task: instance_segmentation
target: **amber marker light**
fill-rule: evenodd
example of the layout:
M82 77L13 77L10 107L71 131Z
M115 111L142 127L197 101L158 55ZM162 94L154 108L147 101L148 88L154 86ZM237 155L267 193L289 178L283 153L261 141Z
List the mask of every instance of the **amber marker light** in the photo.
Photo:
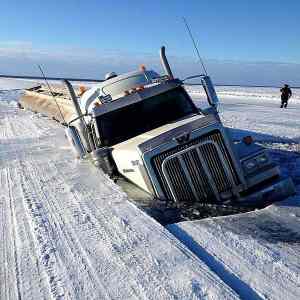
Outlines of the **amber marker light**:
M144 86L139 86L135 89L138 91L140 91L144 90Z
M253 143L253 139L252 136L248 135L250 136L247 136L243 137L243 142L247 145L249 145Z
M85 93L84 92L88 91L87 90L87 88L85 86L81 85L80 84L79 91L78 95L81 96Z
M139 71L145 72L146 70L146 68L144 64L141 64L139 68L141 70Z
M137 90L137 88L133 88L130 90L130 94L135 93Z

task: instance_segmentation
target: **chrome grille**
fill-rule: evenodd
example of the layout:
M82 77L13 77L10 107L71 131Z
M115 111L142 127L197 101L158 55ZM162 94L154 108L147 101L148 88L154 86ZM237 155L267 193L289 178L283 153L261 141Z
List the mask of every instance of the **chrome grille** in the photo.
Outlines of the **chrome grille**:
M219 194L223 192L227 192L231 190L233 186L239 184L239 180L221 135L220 131L214 131L208 135L191 141L186 144L178 146L153 158L152 162L162 187L168 199L174 199L178 201L190 201L197 200L203 202L219 201Z

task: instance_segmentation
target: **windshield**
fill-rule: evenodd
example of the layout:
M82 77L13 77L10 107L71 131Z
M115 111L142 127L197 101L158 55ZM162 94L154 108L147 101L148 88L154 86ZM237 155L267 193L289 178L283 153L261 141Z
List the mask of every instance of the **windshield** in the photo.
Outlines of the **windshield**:
M124 141L138 135L156 128L182 118L191 114L199 113L197 109L190 98L182 87L177 88L172 90L146 99L142 101L119 109L108 113L97 118L97 124L101 137L101 141L102 145L110 146Z

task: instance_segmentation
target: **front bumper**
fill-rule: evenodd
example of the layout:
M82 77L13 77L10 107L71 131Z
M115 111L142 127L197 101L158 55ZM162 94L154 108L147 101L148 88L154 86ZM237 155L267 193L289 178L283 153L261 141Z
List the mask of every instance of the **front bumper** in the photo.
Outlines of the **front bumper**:
M251 188L259 184L272 178L280 176L280 170L278 165L274 164L272 164L263 169L259 169L256 173L247 177L246 176L247 187L250 188Z
M296 193L295 187L293 181L289 178L279 178L271 183L263 185L258 190L248 194L238 200L238 203L242 206L254 206L256 207L265 206L271 203L282 200Z

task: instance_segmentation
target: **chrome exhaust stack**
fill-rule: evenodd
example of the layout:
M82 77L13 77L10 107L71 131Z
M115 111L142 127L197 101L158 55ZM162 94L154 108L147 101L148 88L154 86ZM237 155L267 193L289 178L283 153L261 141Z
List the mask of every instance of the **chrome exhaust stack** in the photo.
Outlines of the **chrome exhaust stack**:
M165 54L165 46L162 46L160 50L160 55L161 63L163 67L165 72L169 77L170 79L174 79L174 77L172 73L171 69Z
M88 136L88 129L86 123L84 119L84 115L82 113L81 109L77 100L77 97L73 88L71 84L68 80L64 79L63 82L66 86L68 90L76 112L76 121L74 121L74 126L77 130L82 144L87 152L91 152L92 150ZM70 123L69 122L68 127L70 127Z
M210 77L206 75L205 74L202 78L201 76L201 82L204 89L207 95L207 98L210 106L217 110L219 104L219 100L215 90L214 85L212 82Z
M79 117L83 116L83 115L78 102L77 99L75 92L71 84L68 80L64 79L63 82L66 86L68 90L72 101L77 115L77 117ZM84 123L85 124L82 124L86 126L84 121L81 117L80 120L79 118L80 122Z

